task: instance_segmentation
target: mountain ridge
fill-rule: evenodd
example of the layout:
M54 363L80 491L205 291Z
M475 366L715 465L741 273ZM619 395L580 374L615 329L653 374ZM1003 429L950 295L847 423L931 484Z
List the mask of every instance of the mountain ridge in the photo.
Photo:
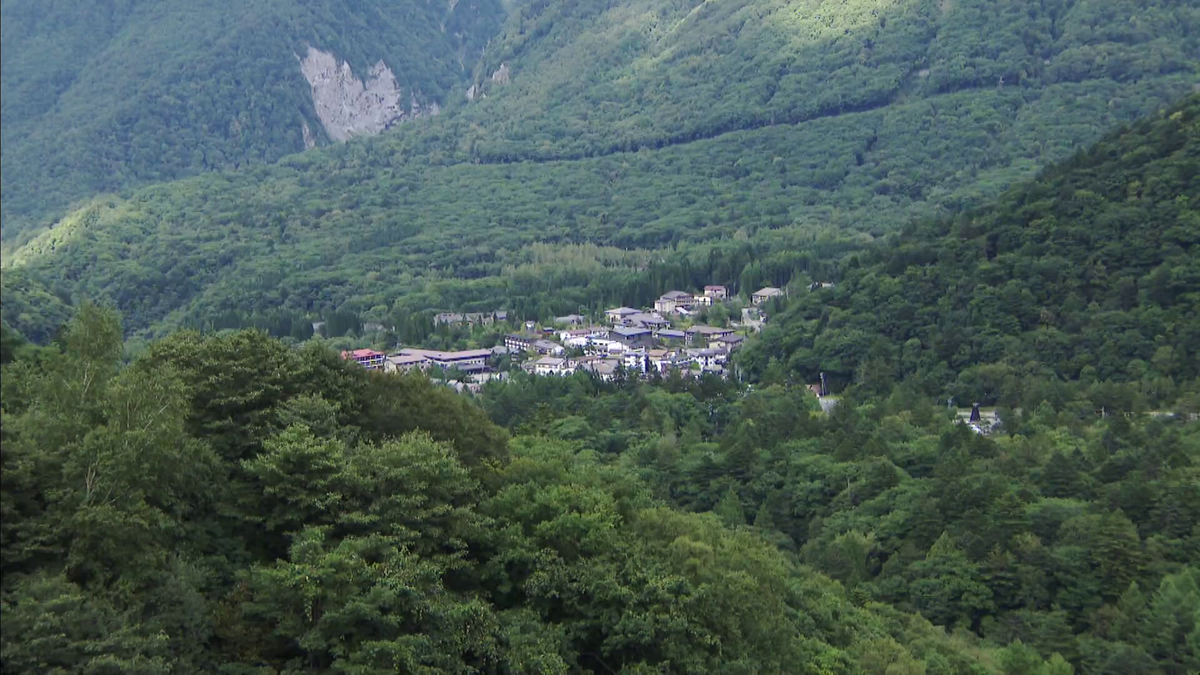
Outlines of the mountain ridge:
M721 42L705 72L739 73L762 48L743 14L828 9L829 30L855 49L831 52L829 64L850 63L816 92L827 98L805 102L791 69L808 51L781 55L786 68L749 83L737 80L711 102L716 118L690 107L707 89L692 90L689 60L642 78L627 66L654 50L631 39L653 28L652 16L687 17L695 3L559 1L514 8L503 37L488 47L468 83L487 82L473 102L449 102L444 114L375 138L286 157L277 163L148 187L125 198L100 198L8 256L27 273L42 276L61 298L90 297L115 303L136 332L160 332L214 312L277 309L315 318L340 309L383 315L509 303L541 316L647 292L602 288L563 267L542 274L570 281L565 295L555 296L504 271L524 260L536 242L565 248L585 244L661 252L708 247L730 248L735 237L811 242L819 234L848 242L886 235L908 220L951 214L986 201L1099 136L1102 129L1153 111L1192 88L1185 68L1200 69L1200 60L1180 57L1197 38L1181 28L1200 7L1131 1L1105 6L1056 2L1025 16L1033 37L984 30L992 21L1009 16L1021 3L958 3L950 13L925 0L863 0L840 10L825 0L733 2L714 20L675 24L673 41ZM783 81L787 113L832 113L789 125L741 102L742 92ZM1043 70L1010 85L943 92L947 85L972 86L1016 65L1038 63ZM678 143L696 130L673 130L672 121L694 113L697 119L735 120L747 128L707 126L721 134ZM867 39L878 53L920 54L898 65L881 56L874 71L856 64ZM625 80L631 90L664 89L660 100L603 102ZM843 88L848 97L887 94L862 113L836 107ZM921 41L927 16L945 20L934 42ZM562 62L558 55L596 51L595 63ZM1091 28L1125 13L1135 19L1102 33ZM87 222L89 252L68 244ZM857 92L845 87L857 74L878 80ZM861 35L838 23L842 13L870 29ZM581 82L568 92L544 85L565 78ZM1177 43L1164 48L1159 31L1177 31ZM594 144L588 124L612 127ZM771 281L782 284L801 270L790 269ZM898 8L900 14L870 15L878 7ZM805 65L810 81L825 61ZM1108 55L1088 66L1079 54ZM645 107L618 125L627 107ZM1031 57L1052 48L1048 65ZM676 92L665 89L674 78L683 77ZM505 46L520 37L520 51ZM491 79L503 65L508 76Z

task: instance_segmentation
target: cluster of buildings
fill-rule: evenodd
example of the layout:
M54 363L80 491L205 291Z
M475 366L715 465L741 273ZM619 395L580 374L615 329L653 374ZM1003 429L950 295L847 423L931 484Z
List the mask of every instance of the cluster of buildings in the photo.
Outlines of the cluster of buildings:
M369 349L362 349L342 352L342 359L352 360L369 370L382 370L386 372L408 371L414 369L427 370L433 366L446 370L454 369L467 374L483 372L489 370L489 361L497 353L492 349L481 349L458 351L443 351L405 348L391 355Z
M603 325L593 325L589 318L575 313L554 319L555 328L540 328L533 322L525 322L522 331L505 335L502 346L486 349L447 351L406 348L390 355L367 349L343 352L343 358L357 362L366 369L394 372L435 368L463 373L471 387L498 375L492 372L498 358L506 355L529 372L540 375L564 375L583 370L608 380L622 374L635 376L676 371L685 374L724 373L730 356L746 339L731 328L703 325L686 325L697 312L730 299L726 286L708 285L700 294L674 290L664 294L649 308L618 307L604 311ZM440 313L433 318L436 325L487 326L509 321L507 311L471 313ZM742 309L741 325L751 330L761 329L764 318L758 306L786 294L782 289L768 287L751 294L752 306ZM684 327L674 327L673 321L683 321Z
M700 309L728 299L726 286L706 286L701 295L672 290L660 297L651 309L619 307L604 311L604 325L586 325L589 320L579 315L558 316L554 322L564 328L544 329L542 334L514 333L505 336L505 347L511 355L529 355L523 366L530 372L541 375L563 375L586 370L604 379L611 379L623 372L627 377L675 371L685 374L709 373L724 374L730 354L744 344L745 338L733 329L706 325L693 325L681 328L673 327L672 317L685 320ZM751 310L752 318L761 316L756 310Z

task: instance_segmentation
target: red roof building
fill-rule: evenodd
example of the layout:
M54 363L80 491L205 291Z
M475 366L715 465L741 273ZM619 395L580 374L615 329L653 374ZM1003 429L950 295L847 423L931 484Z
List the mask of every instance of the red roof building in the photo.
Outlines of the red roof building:
M351 351L343 351L341 355L343 359L349 360L353 360L360 365L369 370L379 369L383 367L385 360L385 354L369 349L359 349Z

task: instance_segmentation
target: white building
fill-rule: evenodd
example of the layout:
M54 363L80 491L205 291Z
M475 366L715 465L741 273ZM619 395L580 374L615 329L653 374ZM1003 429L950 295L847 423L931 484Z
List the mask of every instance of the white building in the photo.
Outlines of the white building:
M681 291L670 291L659 298L655 303L655 310L663 314L668 314L675 311L679 307L690 308L694 301L692 294Z
M606 319L611 323L616 324L622 322L626 317L642 313L638 310L627 307L620 307L605 311Z
M575 369L575 365L570 360L554 357L547 356L537 360L533 364L533 372L538 375L563 375L572 373Z
M770 300L784 295L784 291L778 288L772 287L765 287L756 292L752 296L752 303L755 305L760 305Z

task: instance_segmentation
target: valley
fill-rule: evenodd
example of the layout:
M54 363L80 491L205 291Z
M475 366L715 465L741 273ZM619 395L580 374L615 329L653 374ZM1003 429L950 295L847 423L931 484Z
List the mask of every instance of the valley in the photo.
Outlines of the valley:
M1200 672L1200 9L1196 0L394 0L2 1L3 161L0 356L0 673L282 674L487 673L794 673L809 675L1187 675Z

